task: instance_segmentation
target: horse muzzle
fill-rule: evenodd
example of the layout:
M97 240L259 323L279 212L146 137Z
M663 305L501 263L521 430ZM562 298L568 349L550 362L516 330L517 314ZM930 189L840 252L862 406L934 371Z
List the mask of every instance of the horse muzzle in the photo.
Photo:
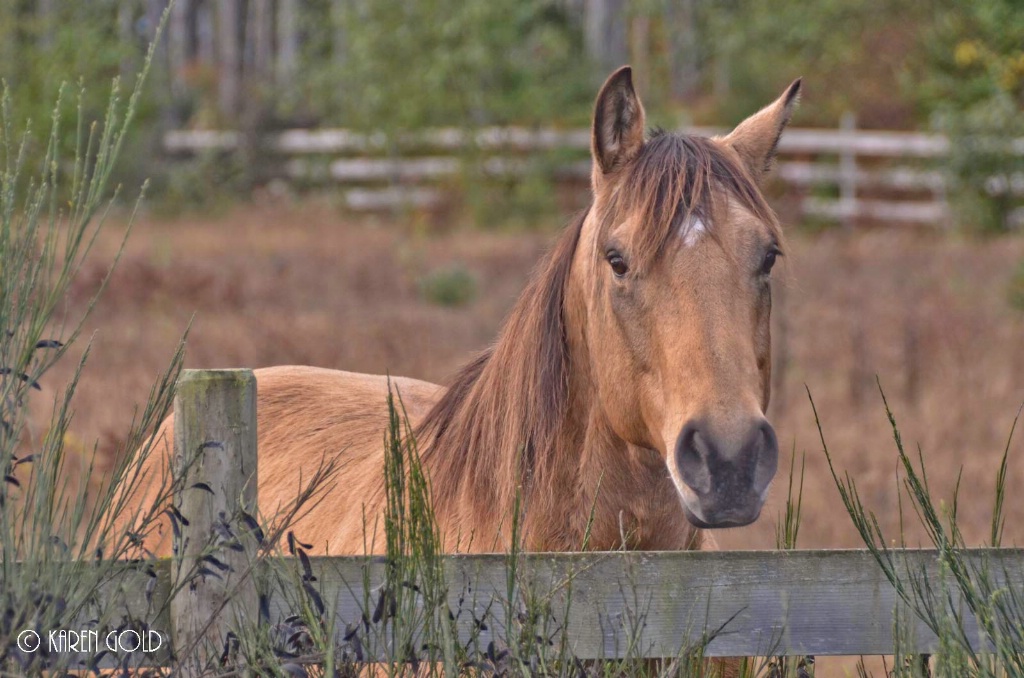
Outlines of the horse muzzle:
M770 424L761 417L744 428L739 436L714 436L709 426L698 420L692 420L685 425L677 440L675 448L675 462L679 477L686 486L680 488L686 517L696 527L706 529L744 526L757 520L767 497L769 487L777 471L778 459L777 438Z

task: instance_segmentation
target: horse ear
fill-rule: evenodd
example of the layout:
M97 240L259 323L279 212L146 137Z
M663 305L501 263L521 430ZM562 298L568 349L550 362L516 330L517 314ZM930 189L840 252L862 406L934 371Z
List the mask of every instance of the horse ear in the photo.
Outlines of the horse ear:
M642 104L633 87L631 67L623 66L610 75L602 87L596 100L592 132L592 153L595 165L593 175L595 187L604 175L611 173L636 156L644 144L645 113Z
M781 134L788 123L800 96L802 79L797 78L778 99L741 123L728 135L720 140L735 150L756 181L760 182L771 168Z

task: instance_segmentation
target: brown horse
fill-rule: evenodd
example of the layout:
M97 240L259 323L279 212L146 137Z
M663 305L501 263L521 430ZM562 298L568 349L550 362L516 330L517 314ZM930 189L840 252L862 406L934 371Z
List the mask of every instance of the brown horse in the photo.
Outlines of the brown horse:
M512 508L520 494L524 545L529 550L579 549L591 515L591 548L698 549L713 545L704 529L745 525L758 518L777 466L777 438L764 416L770 390L770 272L783 244L778 222L758 189L799 94L799 79L779 99L719 139L656 132L646 136L644 111L626 66L610 76L597 97L592 130L592 205L564 231L511 311L496 342L462 369L447 388L411 379L393 379L416 431L443 539L448 549L491 551L508 547ZM296 532L319 552L339 555L364 553L364 522L382 514L383 436L387 419L387 378L303 366L258 369L259 498L265 513L290 503L325 455L339 457L340 473L326 500L296 526ZM149 464L166 469L169 445L161 441ZM167 419L158 436L173 441L172 420ZM381 538L368 544L376 553L384 549Z

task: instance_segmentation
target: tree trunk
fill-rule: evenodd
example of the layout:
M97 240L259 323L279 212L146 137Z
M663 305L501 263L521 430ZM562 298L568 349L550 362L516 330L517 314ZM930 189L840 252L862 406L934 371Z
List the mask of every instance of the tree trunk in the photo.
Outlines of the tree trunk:
M249 16L246 25L246 50L247 62L244 70L246 83L251 87L257 87L269 84L270 70L272 59L272 39L274 18L270 0L249 0L248 6Z
M640 92L650 92L649 83L650 65L650 17L645 14L634 17L630 23L631 33L630 47L631 57L630 62L634 69L634 79L636 86Z
M208 1L199 0L195 13L196 49L197 57L200 63L211 68L217 63L215 29L215 22L213 11Z
M216 0L217 18L217 34L219 86L218 102L221 115L230 125L235 122L239 113L241 98L241 57L240 32L242 16L240 0Z
M299 8L297 0L278 0L277 25L277 66L276 71L278 88L281 93L287 95L291 89L298 71L299 63L299 45L298 16Z
M52 47L53 39L55 5L54 0L38 0L37 8L38 26L37 44L41 52L45 52Z
M120 74L122 81L127 81L133 71L136 40L134 25L134 3L129 0L121 0L117 7L117 15L118 37L122 52L120 63Z
M670 88L672 97L678 101L689 101L696 95L699 84L699 49L697 25L697 0L672 0L667 4L666 19L670 53Z
M333 29L332 50L335 64L343 65L347 57L348 47L348 39L346 27L347 0L331 0L331 20Z
M170 80L172 95L175 99L179 99L186 95L187 87L184 78L187 66L192 56L194 46L191 42L189 15L193 8L191 0L177 0L172 7L168 30L168 38L170 69Z
M586 49L592 61L604 75L625 63L628 57L626 12L627 6L626 0L586 0L584 8L584 33Z

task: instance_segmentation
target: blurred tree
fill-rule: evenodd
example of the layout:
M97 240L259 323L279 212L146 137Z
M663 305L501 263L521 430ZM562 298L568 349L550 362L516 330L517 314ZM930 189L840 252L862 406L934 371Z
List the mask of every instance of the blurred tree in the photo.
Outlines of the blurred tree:
M60 128L63 157L73 157L77 136L90 134L89 124L103 120L108 104L103 88L93 88L82 93L80 117L75 109L78 105L77 91L80 82L104 82L118 76L125 78L122 89L131 87L167 0L91 0L87 2L61 2L57 0L0 0L0 78L7 83L12 109L8 118L16 128L8 131L17 139L22 130L17 126L28 120L36 121L32 144L42 144L47 137L38 133L40 124L51 119L58 91L65 84L70 91L62 98L62 119L80 119L84 126L81 130L66 124ZM152 175L149 164L155 155L152 150L158 139L158 125L134 125L126 141L128 145L115 169L114 181ZM164 54L158 51L149 82L157 87L148 87L140 99L136 117L150 121L165 108L167 71L162 67ZM26 158L42 157L41 147L29 145Z
M628 57L627 44L627 16L628 0L585 0L583 6L585 43L588 55L601 71L610 72L625 63Z
M20 2L16 0L0 0L0 75L9 85L14 108L12 120L49 120L58 89L70 76L72 86L79 79L102 82L119 75L132 58L139 58L147 39L142 8L136 7L125 13L121 0L94 0L88 3L70 3L42 0L38 2ZM87 93L83 102L86 121L102 119L107 99L97 92Z
M932 4L934 18L921 38L921 49L911 90L935 127L949 135L951 142L949 161L950 194L964 224L983 231L1001 231L1010 227L1014 211L1024 193L1024 9L1019 0L975 0L970 3L936 0Z
M795 77L804 76L808 95L801 108L801 124L834 126L844 112L854 111L862 127L907 127L913 124L911 107L898 94L902 65L913 46L913 36L923 18L919 2L892 3L887 0L819 0L811 3L800 0L691 0L696 2L696 19L705 88L714 98L709 117L737 121L772 99Z
M578 117L589 108L589 74L583 54L582 34L557 0L524 0L514 3L497 3L490 0L346 0L328 0L336 6L332 13L307 4L307 18L320 24L307 24L306 61L310 99L318 101L327 119L349 126L389 130L414 129L429 126L472 126L485 124L549 122ZM322 19L332 15L345 28L343 51L339 58L335 37L338 29Z

